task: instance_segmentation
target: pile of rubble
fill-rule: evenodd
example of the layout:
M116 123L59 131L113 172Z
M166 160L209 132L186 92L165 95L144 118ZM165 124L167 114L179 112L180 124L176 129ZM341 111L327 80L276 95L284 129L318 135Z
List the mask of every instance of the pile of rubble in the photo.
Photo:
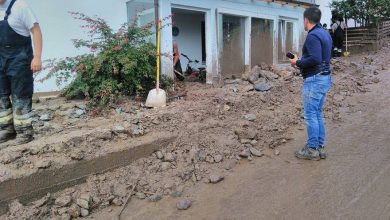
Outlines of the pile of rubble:
M191 199L183 198L183 193L187 188L199 183L216 184L224 180L227 172L231 172L235 165L243 160L251 160L262 157L270 148L276 156L281 152L278 147L289 142L295 129L304 129L302 103L300 95L302 81L295 69L287 66L283 68L261 64L238 80L228 80L223 88L215 88L199 84L191 84L187 85L188 93L186 99L176 101L166 108L158 111L138 108L129 111L117 110L127 108L118 106L107 118L90 119L81 106L72 106L73 110L60 109L38 109L35 122L42 139L45 134L64 133L79 129L96 127L82 137L75 137L73 141L64 143L62 147L50 145L42 149L34 149L27 146L20 150L21 154L11 155L1 161L16 169L27 166L33 155L35 159L50 158L63 154L67 155L68 160L87 160L100 153L99 149L112 145L118 140L126 140L158 131L167 131L177 134L177 139L148 157L137 160L131 165L103 174L93 175L88 178L86 183L52 194L25 206L16 201L10 204L10 210L4 219L68 219L88 216L92 212L110 206L120 206L125 205L129 197L156 202L167 195L178 199L177 208L183 210L190 208L192 204ZM339 111L343 108L353 108L353 104L345 98L355 93L367 92L367 84L381 82L377 76L383 70L390 67L385 56L389 51L387 47L378 53L361 55L348 58L337 58L332 61L335 84L325 108L326 118L340 119ZM58 123L57 119L63 115L67 117L57 129L42 129L51 126L44 123ZM39 163L39 169L49 169L52 163ZM18 151L14 149L6 153Z

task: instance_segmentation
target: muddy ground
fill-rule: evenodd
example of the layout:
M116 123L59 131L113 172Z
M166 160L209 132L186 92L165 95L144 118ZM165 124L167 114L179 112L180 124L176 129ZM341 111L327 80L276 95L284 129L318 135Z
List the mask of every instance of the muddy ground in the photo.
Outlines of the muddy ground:
M83 102L70 102L61 99L45 100L35 105L34 113L35 117L36 140L31 144L15 147L9 147L0 151L0 182L28 175L43 169L52 169L81 160L88 160L112 152L124 149L138 138L152 136L166 130L177 136L176 140L149 157L138 160L131 165L114 171L89 177L87 183L50 195L30 204L21 205L17 200L11 204L9 213L1 218L8 219L67 219L90 215L96 213L93 218L106 215L108 211L116 212L125 201L129 194L133 195L131 203L135 205L138 199L156 203L163 198L179 199L195 194L194 189L205 183L218 183L234 170L246 165L234 166L250 161L265 161L290 152L281 147L293 143L304 144L304 137L296 137L296 133L304 130L300 93L303 80L290 68L271 67L263 65L254 69L251 74L237 80L227 80L223 87L216 87L195 83L186 84L187 96L174 99L165 109L145 109L141 103L127 102L119 106L114 106L111 111L100 117L92 116ZM338 58L333 60L335 86L329 96L325 111L325 115L328 121L343 123L349 118L343 112L355 113L364 110L364 106L352 99L368 92L370 84L382 84L380 76L389 69L390 65L387 55L390 51L389 45L385 45L380 51L356 55L346 58ZM258 89L268 90L271 85L271 90L259 93L250 82L254 83ZM132 219L131 212L126 214L127 219ZM262 162L262 166L267 167L267 163ZM99 210L104 210L101 216Z

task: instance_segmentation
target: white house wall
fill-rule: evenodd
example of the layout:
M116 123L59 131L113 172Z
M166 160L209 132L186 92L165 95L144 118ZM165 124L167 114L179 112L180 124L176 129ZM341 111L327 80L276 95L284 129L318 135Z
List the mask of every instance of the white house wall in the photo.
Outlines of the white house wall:
M213 78L220 78L220 69L218 65L219 55L218 46L220 42L217 23L221 23L219 13L239 16L247 18L246 29L250 28L250 21L252 17L259 18L269 19L274 21L274 38L276 38L274 42L274 63L277 63L277 40L278 22L279 18L289 19L294 22L294 50L299 52L299 47L302 43L303 29L303 16L304 8L252 0L238 0L234 1L222 0L160 0L160 9L161 17L167 17L172 14L171 7L192 10L201 11L206 13L206 49L207 71L208 73L207 82L212 84ZM162 52L172 54L172 28L165 28L162 32ZM173 62L171 57L162 57L162 66L163 74L171 75L173 72ZM245 65L250 66L250 38L247 36L245 44ZM246 36L250 33L246 31Z

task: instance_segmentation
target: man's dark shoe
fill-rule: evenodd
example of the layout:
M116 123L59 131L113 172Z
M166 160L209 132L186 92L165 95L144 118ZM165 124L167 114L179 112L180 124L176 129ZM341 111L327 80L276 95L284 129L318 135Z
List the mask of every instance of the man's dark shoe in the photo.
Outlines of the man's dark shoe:
M299 150L295 152L295 156L300 159L313 160L317 161L321 159L319 153L320 152L316 149L311 148L307 146L305 146L305 147L300 150Z

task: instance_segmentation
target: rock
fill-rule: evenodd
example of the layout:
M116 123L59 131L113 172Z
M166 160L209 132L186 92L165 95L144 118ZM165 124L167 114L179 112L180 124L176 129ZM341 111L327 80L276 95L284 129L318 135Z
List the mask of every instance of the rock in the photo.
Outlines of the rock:
M214 158L215 163L219 163L222 162L223 158L223 156L221 155L215 155Z
M252 140L256 139L258 134L256 130L252 129L238 129L234 131L236 132L235 133L241 141L241 139L248 139Z
M86 209L81 209L81 216L83 217L87 217L89 215L89 211Z
M68 214L72 217L74 218L78 218L80 216L81 212L81 210L79 206L75 204L74 204L70 206L68 210Z
M51 161L49 160L43 159L38 160L35 164L35 168L36 167L40 169L42 169L49 168L51 165Z
M123 203L121 199L117 198L113 199L111 203L116 206L121 206Z
M51 199L51 195L49 192L47 195L39 200L38 200L33 203L34 207L41 207L47 204L48 204Z
M112 191L113 195L120 197L126 197L128 192L128 190L126 186L122 184L116 183L116 184L112 186Z
M224 107L224 111L229 111L231 109L230 106L225 104Z
M250 143L252 146L256 145L257 143L257 141L255 140L251 140Z
M151 196L147 199L152 202L157 202L162 199L162 195L160 194L155 194Z
M191 162L193 162L197 160L197 152L198 152L195 148L191 148L188 154L188 158L189 158Z
M242 151L239 155L240 157L247 158L251 156L251 153L249 149L246 149Z
M216 184L217 183L222 182L220 181L224 180L224 176L220 174L213 174L209 176L209 179L210 183Z
M280 155L280 151L276 149L275 149L274 153L276 156Z
M60 207L64 207L70 205L70 204L72 201L72 200L71 196L64 196L57 198L55 201L55 205L59 206Z
M211 163L209 164L213 164L215 162L213 157L211 156L207 156L206 158L206 162Z
M146 195L145 194L141 192L138 192L135 194L138 199L142 200L146 198Z
M123 109L121 108L116 108L115 110L117 114L121 114L123 111Z
M52 115L50 113L46 113L42 115L41 115L39 120L44 121L48 121L52 120Z
M121 206L123 204L122 200L118 199L120 198L115 198L114 200L113 198L112 204L116 205L117 206Z
M162 163L161 164L161 170L164 171L165 171L171 168L171 166L172 166L170 162L164 162Z
M380 82L380 79L379 78L375 78L371 81L376 84Z
M76 152L73 152L70 156L72 160L76 160L80 161L81 160L85 157L84 152L80 151Z
M107 129L98 129L96 132L96 138L103 140L111 140L112 138L112 134L111 130Z
M122 134L127 133L127 130L122 126L118 125L112 128L112 132L116 134Z
M175 191L174 190L171 194L172 197L178 197L182 196L184 191L184 187L182 186L178 186Z
M167 153L164 157L164 161L167 162L174 162L175 160L175 159L172 153Z
M87 209L88 211L89 207L89 202L83 199L77 199L76 204L77 202L77 205L84 209Z
M207 156L204 150L200 149L201 150L198 150L196 154L198 159L201 161L205 161Z
M155 153L157 158L161 160L165 157L164 156L161 151L158 151Z
M286 80L286 81L291 79L294 76L292 72L285 70L284 70L280 72L280 76L285 80Z
M101 199L99 197L95 196L93 196L92 199L93 204L96 205L100 204L101 203Z
M178 210L186 210L190 208L192 204L192 201L188 199L183 199L178 201L176 206Z
M259 74L257 73L253 73L249 75L248 80L249 82L253 84L254 83L259 79Z
M61 214L61 220L71 220L71 218L72 218L70 214L66 213L62 213L64 214Z
M256 115L252 114L248 114L244 116L244 119L250 121L255 121L257 119Z
M151 122L155 125L159 125L160 123L160 122L157 118L155 119Z
M42 148L41 146L34 146L29 149L29 153L32 155L36 155L39 154Z
M63 151L65 147L64 143L60 142L61 143L55 143L52 145L54 152L59 153L63 152Z
M242 144L250 144L252 140L248 139L241 139L240 142Z
M9 151L11 152L3 153L0 155L0 163L4 164L8 164L13 162L22 157L22 153L18 151Z
M226 84L236 84L242 81L240 80L242 79L227 79L223 82Z
M237 164L238 163L234 160L229 160L231 161L226 162L224 166L224 169L227 170L232 170Z
M272 86L266 83L260 83L255 85L255 90L260 92L264 92L268 91L272 89Z
M86 105L84 104L77 104L76 106L77 108L82 110L86 110Z
M89 193L85 193L81 194L79 198L83 200L88 201L90 203L92 201L92 197L91 196Z
M256 149L252 147L248 149L251 151L250 152L253 156L260 157L264 155L261 151Z
M74 114L74 115L76 118L80 118L82 116L86 113L85 110L81 109L79 109L75 111Z
M261 76L265 78L270 80L273 79L278 79L279 77L278 75L270 71L265 70L261 70L260 73Z
M63 207L56 209L58 214L61 215L65 213L67 213L68 208L66 207Z
M131 130L132 137L133 136L135 137L144 135L144 130L142 126L143 125L136 125L138 126L133 126Z
M254 90L254 86L252 85L248 85L244 87L243 90L245 92L249 92Z

